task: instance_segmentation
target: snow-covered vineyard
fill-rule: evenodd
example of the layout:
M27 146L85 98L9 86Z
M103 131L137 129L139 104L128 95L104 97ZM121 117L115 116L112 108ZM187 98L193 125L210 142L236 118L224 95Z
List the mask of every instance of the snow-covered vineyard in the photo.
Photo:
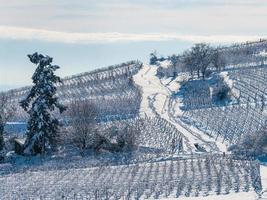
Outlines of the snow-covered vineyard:
M267 69L266 62L267 42L263 40L256 42L232 45L228 47L219 47L214 50L216 59L209 63L209 68L191 68L192 59L186 59L187 54L169 57L149 64L134 61L64 78L57 86L56 96L60 102L72 109L73 102L89 102L96 107L97 114L86 113L87 104L83 107L74 107L72 111L78 110L78 114L68 112L61 115L55 113L63 124L62 133L56 138L61 146L57 152L44 158L46 164L38 157L34 159L12 154L20 147L16 146L7 157L8 163L0 164L0 199L151 199L203 197L221 195L226 199L235 193L250 193L254 198L260 198L266 194L266 172L262 173L262 166L254 152L267 154L265 140L266 127ZM30 92L30 86L5 92L10 104L17 107L16 112L7 125L5 136L7 141L15 131L22 130L23 122L28 119L27 114L18 104ZM95 151L77 153L77 148L84 150L87 129L86 124L95 135L90 144ZM80 128L78 132L70 133L75 126ZM19 139L24 139L26 134L21 134ZM93 145L100 141L99 147ZM247 149L256 149L253 153ZM124 138L128 133L128 138Z
M61 102L67 105L73 100L78 99L89 99L97 105L98 105L99 113L105 113L105 116L98 116L102 117L126 114L137 114L141 100L141 92L131 79L132 76L138 72L142 65L142 63L136 61L132 61L127 63L123 63L119 65L109 67L65 78L57 85L58 89L57 95ZM30 86L23 88L10 90L7 95L11 97L11 103L15 105L25 97L29 91ZM27 114L20 108L18 108L16 118L20 121L24 121Z
M240 160L234 160L228 157L212 156L198 156L194 157L173 159L166 161L115 166L104 166L93 168L61 170L37 171L29 171L10 174L5 174L0 177L1 183L6 183L0 185L1 199L145 199L149 198L154 199L171 197L176 198L183 196L206 196L212 194L227 194L240 191L247 192L261 189L259 169L259 165L256 161Z
M173 150L177 152L178 153L183 151L183 137L182 133L178 130L177 131L176 127L164 119L157 116L153 117L149 117L145 115L146 116L132 118L125 120L124 119L107 122L99 124L99 130L102 130L107 129L114 126L119 127L123 127L125 123L126 124L131 124L134 126L139 127L142 131L140 136L139 137L140 142L138 143L144 147L159 149L164 152L168 153L172 151L171 146L172 148L172 141L174 140L178 144L176 149Z
M259 130L264 127L266 120L265 106L267 95L266 91L267 87L265 83L267 70L266 66L257 66L241 69L237 69L226 71L232 82L233 91L236 92L233 102L228 105L223 105L217 106L213 103L211 98L205 98L210 94L202 95L208 92L207 90L202 91L194 91L188 95L188 99L193 99L189 102L187 99L185 102L194 108L188 106L183 114L182 118L185 122L194 124L203 130L208 130L211 135L216 138L220 136L232 143L237 143L244 133L254 132Z

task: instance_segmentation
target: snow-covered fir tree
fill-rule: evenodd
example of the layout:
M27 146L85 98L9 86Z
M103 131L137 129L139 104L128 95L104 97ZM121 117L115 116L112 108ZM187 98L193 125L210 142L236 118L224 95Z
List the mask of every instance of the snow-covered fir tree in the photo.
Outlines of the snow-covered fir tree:
M31 62L37 65L36 70L32 77L33 83L34 84L30 91L28 95L20 104L24 110L28 112L30 116L28 123L27 130L27 138L25 142L24 149L24 154L29 155L42 154L47 150L45 149L53 146L55 137L59 129L59 121L51 115L51 112L58 108L61 114L66 108L66 107L60 104L57 97L55 97L56 91L56 83L60 82L60 77L56 76L53 72L60 68L56 65L52 65L52 58L48 56L44 56L41 54L35 53L28 56Z
M155 52L150 53L150 65L156 65L156 63L158 60L157 55L156 57L157 52L153 51Z

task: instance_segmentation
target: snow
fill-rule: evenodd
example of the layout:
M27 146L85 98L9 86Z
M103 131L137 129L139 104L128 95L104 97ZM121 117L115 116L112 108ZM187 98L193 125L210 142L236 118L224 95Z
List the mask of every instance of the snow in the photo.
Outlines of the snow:
M113 199L115 195L123 199L129 191L131 199L138 194L141 200L148 197L153 200L156 196L159 198L180 196L178 198L182 198L186 195L190 195L189 199L210 199L227 197L237 197L234 192L237 185L239 186L241 191L248 186L248 192L240 195L249 197L254 195L251 178L246 182L242 176L239 183L235 183L235 175L242 174L249 174L251 168L242 168L237 162L234 166L233 171L229 170L230 164L227 159L220 159L209 157L198 157L191 160L177 159L157 162L123 165L90 167L82 168L57 169L55 164L54 169L30 170L13 173L7 173L0 176L0 182L5 184L0 184L0 191L2 199L8 199L15 196L21 199L54 199L63 195L71 199L76 195L80 195L84 198L92 199L97 191L100 198L105 196L108 190L109 197ZM220 196L215 194L218 181L217 170L222 171ZM201 198L192 198L197 195ZM207 169L207 161L210 162ZM208 171L209 167L210 173Z
M267 166L263 164L260 167L261 178L262 188L261 197L253 191L233 193L225 195L208 196L202 197L181 197L178 199L185 200L215 200L213 199L220 200L241 200L239 199L248 200L267 199ZM164 198L164 200L173 200L176 198Z
M225 144L220 141L214 141L214 138L210 138L209 136L198 130L192 127L189 127L185 124L179 120L179 116L182 116L182 112L179 108L181 105L179 98L175 99L172 98L172 94L178 91L180 87L180 81L186 78L184 74L173 81L169 78L160 80L156 75L157 68L148 65L144 65L140 72L134 76L135 83L142 87L143 93L143 98L141 104L141 111L146 113L151 116L155 115L159 115L166 120L172 124L183 134L185 143L186 151L191 152L196 152L197 150L193 145L197 143L205 147L209 151L213 151L226 152L227 148Z
M170 183L174 183L174 190L179 191L178 185L182 183L185 187L179 199L190 200L203 200L222 199L231 200L238 199L255 200L259 198L251 185L251 179L249 182L249 191L244 193L246 184L245 173L251 174L239 163L234 163L234 170L227 165L228 160L221 156L222 152L227 152L227 146L220 138L216 140L195 127L184 123L180 119L183 114L182 106L182 102L179 96L175 95L180 88L183 81L188 79L188 74L184 73L174 78L164 78L160 79L156 76L157 70L156 66L144 65L133 78L135 83L141 87L143 92L140 111L150 117L161 117L177 129L182 136L184 143L184 154L165 155L149 162L138 163L125 165L125 161L120 165L112 166L111 162L95 167L89 162L96 162L92 159L87 163L83 163L85 158L75 155L72 161L76 167L60 168L57 158L49 164L42 166L43 163L35 163L33 168L27 168L26 160L21 159L21 163L22 167L17 171L10 165L0 164L0 168L3 174L0 177L0 182L5 183L0 186L0 192L6 200L13 194L19 194L21 199L34 198L51 198L60 197L64 194L73 195L67 197L71 198L77 194L86 196L92 198L96 195L110 192L116 195L119 192L127 192L128 188L133 187L134 195L141 191L141 199L145 198L146 193L151 194L152 198L159 193L161 199L174 199L175 193L168 194ZM195 162L190 163L190 159L202 159L201 156L210 156L210 154L204 153L199 150L201 148L213 154L219 161L212 164L212 173L208 175L205 162ZM262 185L263 189L261 194L262 199L267 199L267 166L261 165L260 168ZM215 190L218 179L218 170L224 177L223 191L217 196ZM228 72L223 72L219 74L231 88L234 83L229 77ZM159 66L166 68L170 65L170 61L162 61ZM193 191L190 197L184 197L189 190L193 186ZM211 190L207 190L209 180L213 184ZM242 186L237 191L233 185L237 185ZM203 186L204 190L198 191L199 185ZM72 164L65 162L66 166L71 166ZM195 144L199 144L200 148L196 148ZM189 162L183 165L187 158ZM236 183L236 179L242 181ZM197 197L191 197L195 195L200 195ZM18 157L16 162L20 162ZM179 171L181 166L183 171ZM165 196L170 196L170 198L165 198ZM98 162L103 161L99 158ZM38 164L39 169L35 168ZM169 133L168 130L164 134Z
M267 57L267 52L265 51L261 51L260 53L255 56L263 57Z
M160 62L159 61L159 66L166 69L172 65L172 62L169 60L165 60Z
M10 125L25 125L27 123L23 122L8 122L5 124Z
M249 192L243 192L233 193L225 195L218 195L214 196L214 195L202 197L180 197L179 200L257 200L258 198L255 192L251 191ZM164 198L164 200L173 200L176 198Z
M26 139L24 138L16 138L15 140L21 144L21 145L24 144Z
M223 79L226 84L231 88L233 88L233 80L231 79L230 78L228 74L228 72L221 72L220 75Z
M265 165L261 165L260 170L261 175L262 189L262 197L263 199L267 199L267 166Z

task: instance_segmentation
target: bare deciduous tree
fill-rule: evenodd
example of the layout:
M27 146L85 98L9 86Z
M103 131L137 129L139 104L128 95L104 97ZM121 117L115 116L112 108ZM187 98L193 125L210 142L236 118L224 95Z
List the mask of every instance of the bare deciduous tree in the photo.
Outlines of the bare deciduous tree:
M9 101L9 97L6 95L2 93L0 95L0 152L3 149L4 145L4 140L3 136L4 132L4 127L7 122L14 114L16 110L15 106L10 105Z
M93 147L96 143L95 139L96 140L101 140L101 139L100 135L98 138L97 134L98 135L96 128L96 119L98 112L96 108L95 104L88 100L74 100L69 106L68 112L69 120L70 124L72 128L71 132L73 133L72 138L75 145L79 147L82 152L87 148Z
M71 130L69 131L72 143L80 149L83 155L86 149L91 149L95 151L104 150L112 152L116 152L132 150L137 147L139 143L138 140L140 138L141 128L141 124L135 123L131 123L127 121L123 121L125 122L119 126L115 125L108 127L99 126L97 123L96 118L99 114L98 110L96 107L95 103L89 100L77 100L72 102L68 107L68 113L70 127Z
M219 49L214 49L211 56L211 62L214 68L218 71L220 71L225 68L226 62L225 57L217 50Z
M195 72L196 70L199 79L201 72L203 80L205 77L206 70L207 70L211 62L212 50L212 49L208 44L202 43L198 43L200 44L195 44L191 49L191 50L184 53L184 62L186 67L190 72L192 76L194 70Z

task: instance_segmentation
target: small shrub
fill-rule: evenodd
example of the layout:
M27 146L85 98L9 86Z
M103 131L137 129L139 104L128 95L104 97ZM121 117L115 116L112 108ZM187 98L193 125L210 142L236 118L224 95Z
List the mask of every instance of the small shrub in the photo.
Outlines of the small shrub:
M224 85L220 88L220 89L217 94L217 98L220 100L223 100L228 98L229 96L230 88L228 86Z
M226 84L222 78L219 78L217 81L216 85L213 88L213 90L212 95L214 100L219 101L223 101L229 98L230 98L230 94L231 90L229 86Z

